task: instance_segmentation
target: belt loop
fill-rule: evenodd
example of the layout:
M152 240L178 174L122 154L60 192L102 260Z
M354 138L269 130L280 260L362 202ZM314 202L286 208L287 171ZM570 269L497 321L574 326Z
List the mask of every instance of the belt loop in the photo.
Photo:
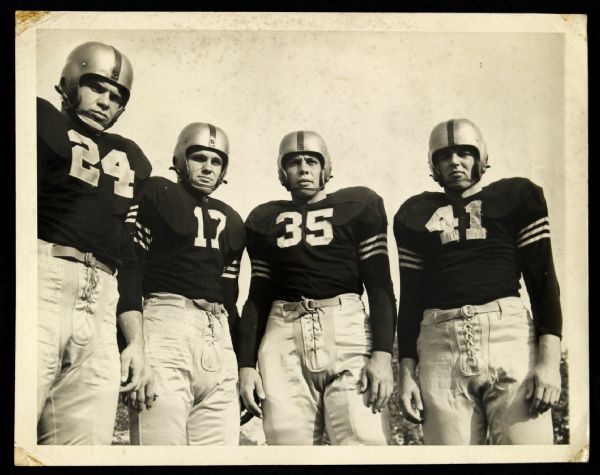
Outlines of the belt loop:
M438 313L437 309L433 310L432 309L433 314L433 318L434 324L437 328L438 324L437 317Z
M495 301L497 303L498 307L498 320L500 320L502 319L502 315L503 311L502 309L501 300L499 299Z

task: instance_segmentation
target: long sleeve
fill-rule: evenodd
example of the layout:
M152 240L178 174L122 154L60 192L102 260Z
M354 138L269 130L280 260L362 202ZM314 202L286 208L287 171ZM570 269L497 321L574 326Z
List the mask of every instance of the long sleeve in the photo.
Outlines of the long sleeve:
M360 275L366 289L369 302L371 328L373 336L373 351L383 351L392 353L396 320L395 300L390 272L387 244L387 220L383 200L373 192L373 197L359 216L356 225L356 234L358 242L358 254Z
M121 254L123 263L119 269L117 276L119 295L119 299L117 307L117 315L130 310L142 311L142 284L143 278L139 252L137 252L138 245L136 243L141 227L138 220L138 214L144 191L148 181L147 180L137 186L133 202L127 215L123 232Z
M560 292L553 261L550 234L550 227L546 202L541 188L531 183L529 195L523 201L517 212L516 220L518 224L517 243L520 265L532 306L533 318L538 335L552 334L560 337L562 332L562 316L560 304Z
M263 237L248 225L251 221L251 215L247 223L247 248L251 263L252 271L249 294L243 308L238 330L238 367L256 367L258 348L266 327L267 320L273 299L273 284L270 264L268 260L268 254Z
M398 250L400 278L400 301L398 315L398 328L397 326L399 359L407 358L418 359L416 343L418 338L423 311L424 267L424 259L416 243L418 242L404 222L404 215L402 207L394 219L394 233Z
M237 348L238 330L240 317L237 308L237 303L239 292L239 288L238 281L240 269L240 264L244 248L242 243L242 248L233 250L227 258L226 264L223 273L221 277L224 305L228 313L228 317L230 332L234 348ZM243 244L245 239L240 240Z

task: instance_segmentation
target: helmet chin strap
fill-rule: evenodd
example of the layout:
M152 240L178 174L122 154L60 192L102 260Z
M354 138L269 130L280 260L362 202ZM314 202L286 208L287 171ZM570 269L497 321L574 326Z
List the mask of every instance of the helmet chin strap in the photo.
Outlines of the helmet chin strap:
M76 115L81 122L89 128L93 130L95 132L103 132L105 131L107 127L105 127L99 123L92 119L78 112L75 112Z

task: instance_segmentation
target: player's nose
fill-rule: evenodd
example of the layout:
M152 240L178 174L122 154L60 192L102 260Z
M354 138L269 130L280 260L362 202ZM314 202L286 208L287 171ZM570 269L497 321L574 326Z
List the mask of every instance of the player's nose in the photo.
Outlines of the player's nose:
M102 107L108 107L110 102L110 96L109 91L104 91L106 92L100 93L98 95L97 100L97 104L101 106Z

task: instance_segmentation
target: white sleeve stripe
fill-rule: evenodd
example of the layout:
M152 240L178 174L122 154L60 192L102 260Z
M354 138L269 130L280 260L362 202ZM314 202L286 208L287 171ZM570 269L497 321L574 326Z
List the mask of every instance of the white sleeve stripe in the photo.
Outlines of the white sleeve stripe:
M528 230L533 228L543 223L548 224L549 224L549 220L547 216L537 220L521 229L518 234L521 235L528 231Z
M268 273L272 272L271 271L270 267L267 267L259 265L252 265L252 270L261 271Z
M144 231L147 235L151 235L152 234L150 229L142 225L137 221L136 222L136 227Z
M226 278L236 279L238 277L237 274L235 274L223 273L221 277Z
M399 253L413 256L419 258L423 258L423 255L410 250L399 246L397 247Z
M133 240L136 243L146 250L148 250L148 246L143 242L136 237L134 237Z
M239 266L240 264L240 260L235 260L233 261L232 261L231 265L235 265Z
M134 223L136 222L136 218L135 217L129 218L129 217L124 221L127 223Z
M137 210L139 206L140 205L132 205L133 206L130 206L129 210L130 214L132 212L137 212Z
M386 233L382 233L377 235L376 235L369 238L359 243L359 247L362 246L366 245L372 242L381 238L386 238L387 236L387 234Z
M363 247L364 248L359 248L359 254L363 254L376 248L385 248L387 251L387 241L381 241L377 242L374 242L376 243Z
M411 268L414 269L421 270L425 269L421 266L401 261L399 267Z
M520 248L542 239L550 239L550 235L549 231L547 234L546 232L531 238L525 241L518 243L517 247Z
M136 235L141 239L148 243L148 244L151 243L152 239L152 237L141 233L140 230L136 230Z
M388 254L387 249L379 249L372 251L364 255L359 256L360 261L361 260L365 260L371 257L372 256L379 254L383 254L387 256Z
M131 211L127 213L127 217L136 217L137 215L137 211L133 210L135 211Z
M271 277L272 276L259 272L252 272L251 275L251 277L264 277L262 278L270 279Z
M225 269L231 272L239 272L240 268L241 267L235 266L226 266Z
M414 256L402 255L403 254L399 255L399 261L402 262L406 261L407 262L412 262L418 264L422 264L424 263L424 259L420 258L412 257Z
M517 241L522 242L540 233L541 232L550 232L550 227L549 225L545 225L543 226L537 227L520 236L519 237Z
M251 263L260 264L262 264L266 266L267 266L271 265L266 261L255 259L251 259Z

